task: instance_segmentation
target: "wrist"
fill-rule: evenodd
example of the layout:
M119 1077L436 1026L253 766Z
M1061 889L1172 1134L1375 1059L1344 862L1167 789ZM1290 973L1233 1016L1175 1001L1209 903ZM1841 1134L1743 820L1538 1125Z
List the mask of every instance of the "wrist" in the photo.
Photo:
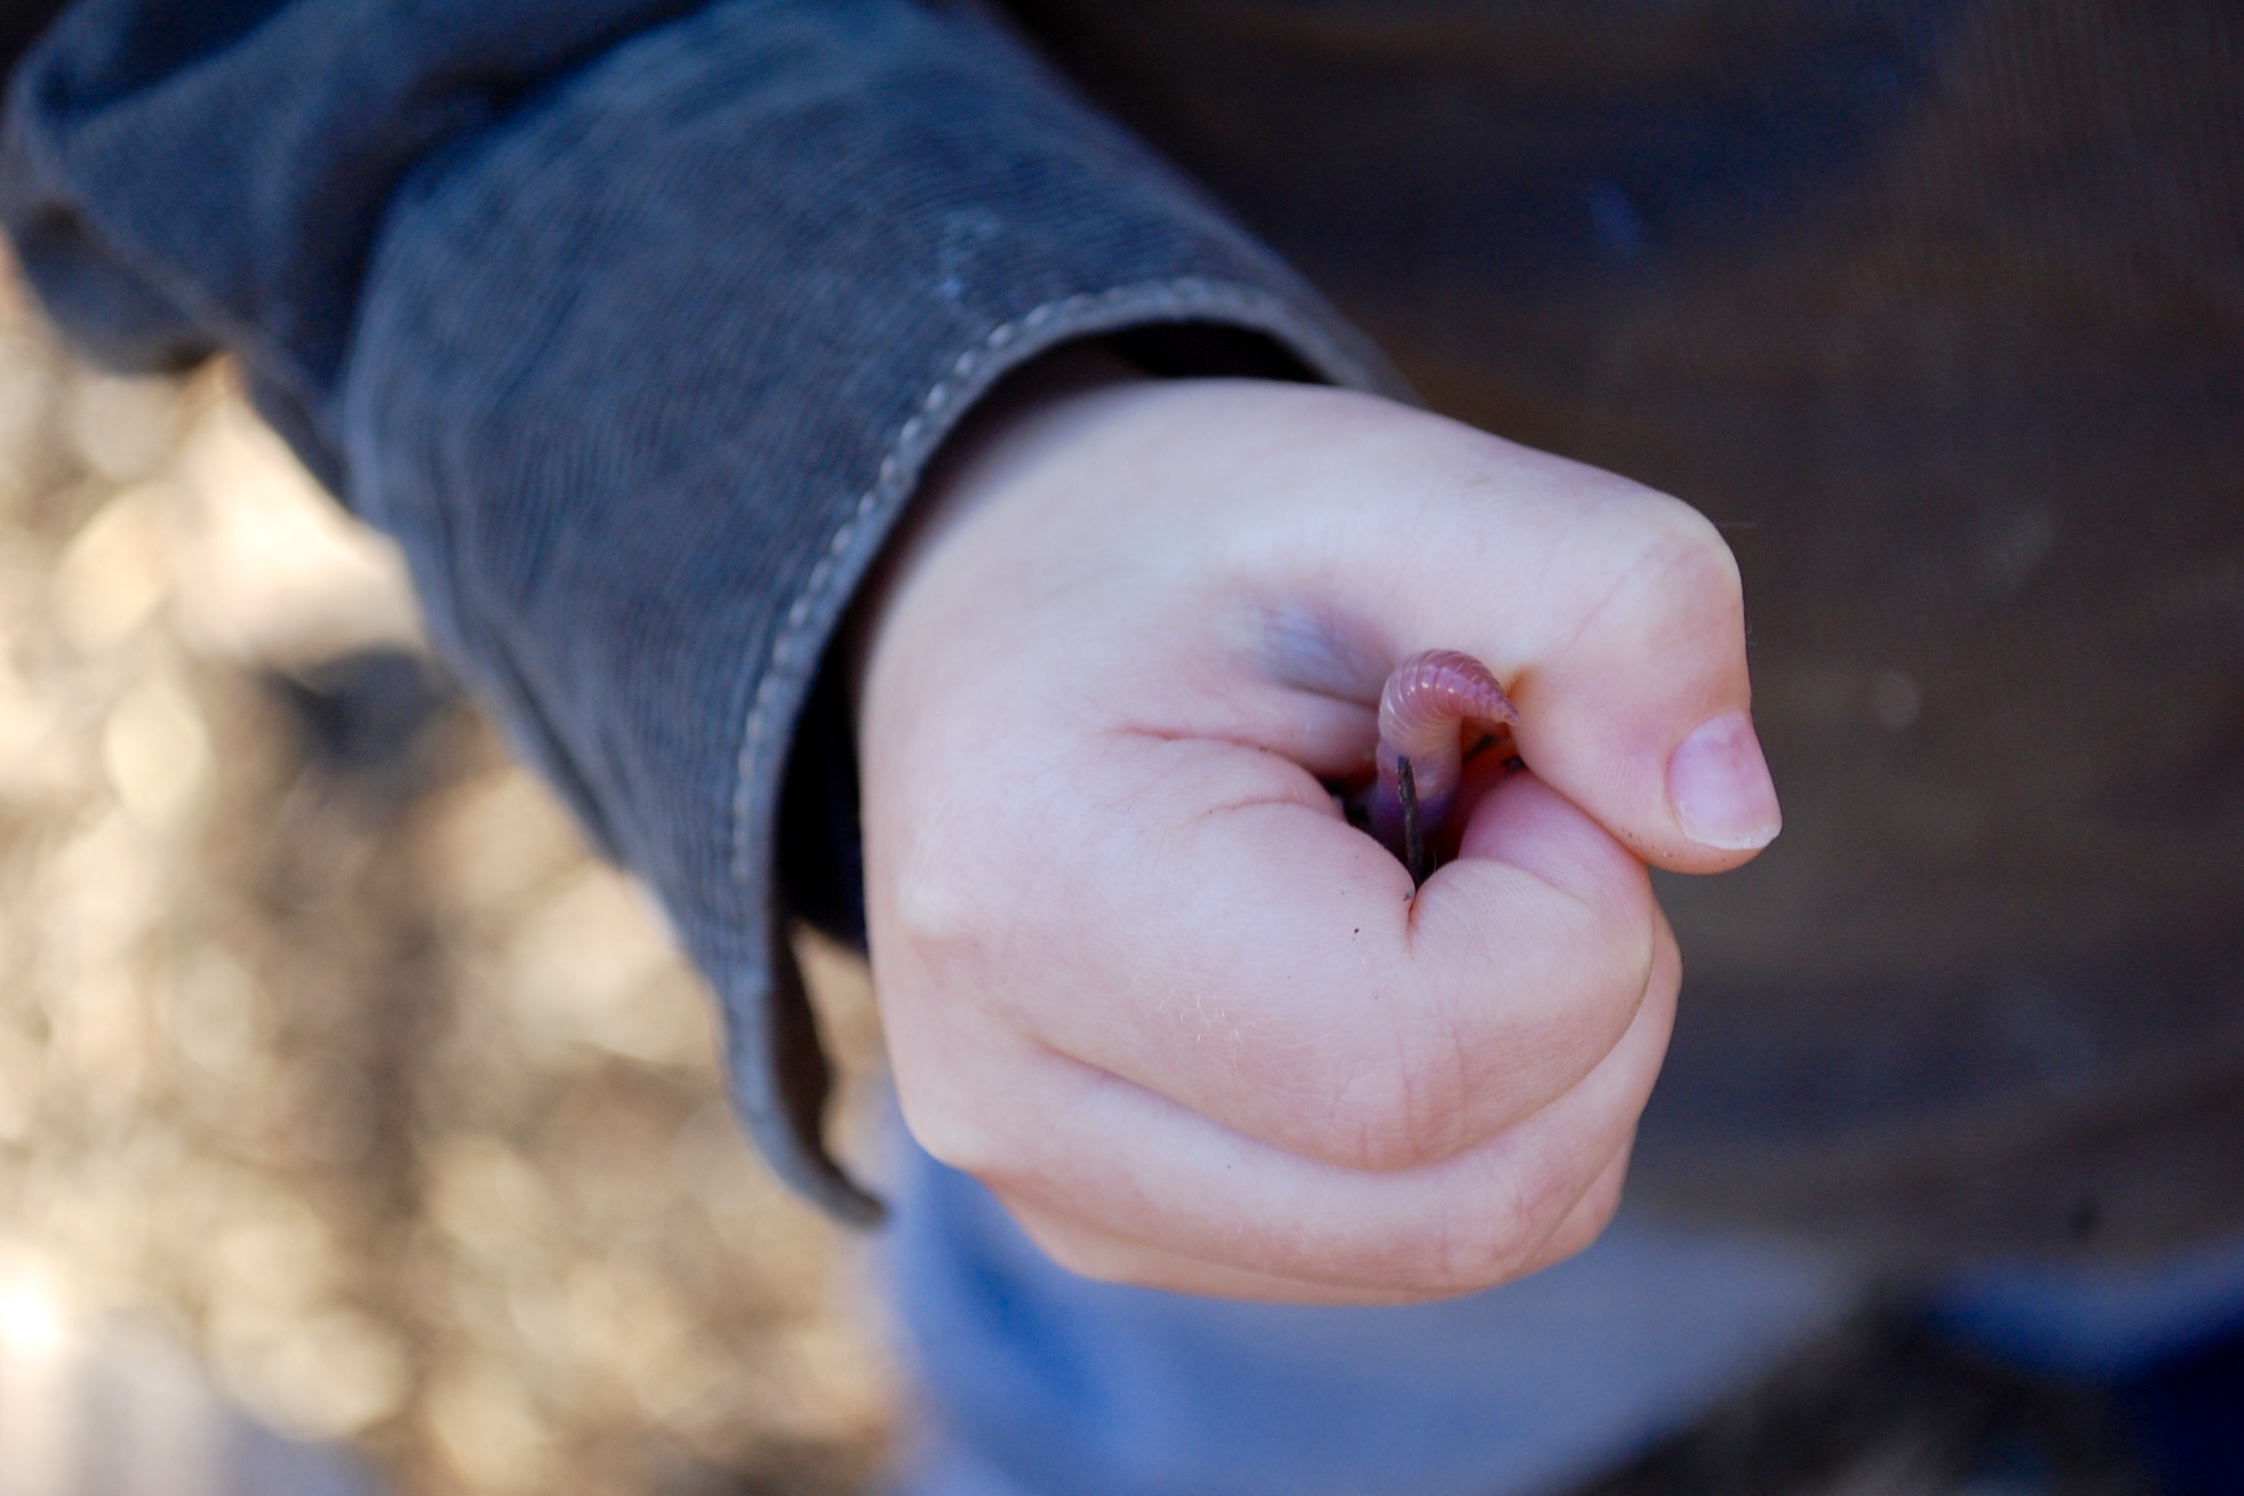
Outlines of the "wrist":
M1154 377L1101 341L1084 341L1057 348L1015 371L994 387L958 425L930 464L879 563L863 585L843 626L843 654L853 715L860 707L869 664L898 594L990 480L1006 468L1008 451L1030 430L1043 426L1057 408L1090 393L1123 385L1152 382Z

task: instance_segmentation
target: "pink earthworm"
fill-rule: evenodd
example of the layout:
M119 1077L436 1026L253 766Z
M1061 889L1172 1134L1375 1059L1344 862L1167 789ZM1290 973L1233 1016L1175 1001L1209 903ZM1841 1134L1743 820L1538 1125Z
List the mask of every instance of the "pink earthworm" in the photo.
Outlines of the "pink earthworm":
M1376 782L1371 789L1368 808L1370 832L1403 859L1419 884L1431 870L1427 849L1443 828L1463 779L1463 729L1471 723L1498 734L1517 722L1519 715L1493 674L1478 660L1457 650L1435 649L1414 654L1398 664L1386 679L1380 706Z

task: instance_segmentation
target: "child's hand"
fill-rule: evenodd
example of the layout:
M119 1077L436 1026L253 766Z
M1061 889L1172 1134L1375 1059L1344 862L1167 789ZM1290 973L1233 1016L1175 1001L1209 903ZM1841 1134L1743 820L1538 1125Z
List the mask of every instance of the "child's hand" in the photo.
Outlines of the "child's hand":
M871 951L904 1116L932 1154L981 1178L1059 1262L1099 1278L1242 1297L1380 1302L1472 1291L1547 1265L1590 1242L1615 1208L1636 1120L1664 1054L1679 978L1679 959L1642 864L1706 873L1739 865L1777 832L1778 807L1751 728L1737 570L1711 525L1676 500L1376 398L1280 383L1118 382L1012 402L956 442L865 621L860 718ZM1368 763L1381 682L1396 660L1430 646L1461 649L1488 664L1516 701L1522 774L1468 788L1461 855L1418 892L1392 854L1344 821L1323 785Z

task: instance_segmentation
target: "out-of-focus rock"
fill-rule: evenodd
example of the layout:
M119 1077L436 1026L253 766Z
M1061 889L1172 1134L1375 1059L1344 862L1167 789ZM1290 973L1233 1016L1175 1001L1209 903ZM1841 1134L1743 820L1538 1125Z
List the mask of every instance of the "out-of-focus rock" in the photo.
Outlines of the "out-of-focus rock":
M418 617L401 555L392 543L356 522L322 491L278 439L236 397L211 400L188 431L173 470L178 579L177 628L189 646L210 657L237 662L301 664L380 646L414 647L420 640Z

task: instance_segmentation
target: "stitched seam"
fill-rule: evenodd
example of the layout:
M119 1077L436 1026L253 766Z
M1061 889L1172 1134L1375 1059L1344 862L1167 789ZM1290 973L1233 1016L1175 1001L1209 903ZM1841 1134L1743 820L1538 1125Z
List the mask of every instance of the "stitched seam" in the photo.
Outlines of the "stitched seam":
M804 580L773 643L743 727L731 811L733 883L739 889L756 883L757 787L765 784L775 743L773 719L784 692L804 681L802 653L822 647L830 622L813 610L826 601L838 568L858 549L867 524L894 511L948 423L934 427L965 393L974 393L1012 362L991 370L992 361L1020 344L1018 362L1063 340L1127 324L1147 314L1223 310L1295 347L1327 375L1358 386L1379 387L1383 373L1338 344L1274 295L1188 277L1060 297L998 326L958 356L892 437L870 486L860 496Z

